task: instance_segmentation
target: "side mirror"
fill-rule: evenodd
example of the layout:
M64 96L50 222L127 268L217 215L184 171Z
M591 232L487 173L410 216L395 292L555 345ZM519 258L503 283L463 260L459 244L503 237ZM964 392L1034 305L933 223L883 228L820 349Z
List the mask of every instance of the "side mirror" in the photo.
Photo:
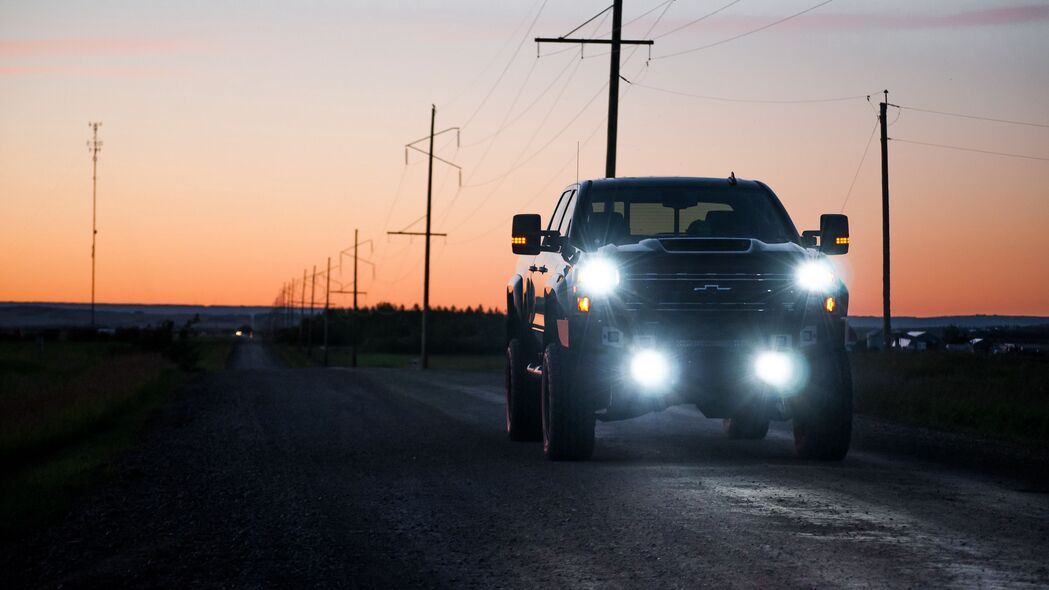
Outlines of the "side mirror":
M541 253L541 239L542 235L540 214L519 214L513 216L512 227L512 250L515 255L535 255Z
M825 254L830 255L839 255L848 253L850 240L849 235L848 220L847 216L839 214L822 214L820 221L820 251Z

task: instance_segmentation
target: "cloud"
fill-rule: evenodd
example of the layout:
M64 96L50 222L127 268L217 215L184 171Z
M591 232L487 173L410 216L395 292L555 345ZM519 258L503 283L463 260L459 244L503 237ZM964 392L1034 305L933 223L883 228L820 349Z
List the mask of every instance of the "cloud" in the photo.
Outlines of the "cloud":
M1037 5L1021 5L977 10L947 14L928 15L878 14L823 14L816 12L804 15L777 26L775 30L812 31L950 29L991 26L1021 25L1049 20L1049 4ZM700 23L690 30L714 29L724 32L744 31L765 25L775 18L764 16L741 16L723 15Z

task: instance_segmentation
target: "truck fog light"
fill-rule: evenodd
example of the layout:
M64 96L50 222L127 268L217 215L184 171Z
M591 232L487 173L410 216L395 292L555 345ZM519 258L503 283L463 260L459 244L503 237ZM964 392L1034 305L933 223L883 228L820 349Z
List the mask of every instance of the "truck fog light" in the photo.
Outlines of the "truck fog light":
M667 383L670 371L669 363L665 355L660 352L649 349L645 349L635 353L631 359L630 370L632 378L643 387L657 387Z
M777 387L782 387L794 381L796 376L797 368L793 359L788 353L767 351L759 354L754 361L754 369L758 378L764 382Z

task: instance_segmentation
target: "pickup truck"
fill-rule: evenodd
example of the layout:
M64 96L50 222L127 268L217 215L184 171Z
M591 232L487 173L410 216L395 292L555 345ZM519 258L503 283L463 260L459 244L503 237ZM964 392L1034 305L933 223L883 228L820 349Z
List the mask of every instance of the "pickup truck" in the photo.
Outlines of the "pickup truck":
M679 404L694 404L707 418L722 419L727 436L740 439L764 439L771 420L792 420L796 455L807 459L842 460L849 449L852 425L852 381L845 345L848 291L826 257L848 253L848 220L844 215L822 214L819 229L799 234L778 197L762 182L735 178L734 172L729 178L652 177L586 180L563 189L544 227L539 214L514 215L512 226L512 250L519 258L506 290L506 432L515 441L542 440L544 455L551 460L587 460L593 455L595 422L628 419Z

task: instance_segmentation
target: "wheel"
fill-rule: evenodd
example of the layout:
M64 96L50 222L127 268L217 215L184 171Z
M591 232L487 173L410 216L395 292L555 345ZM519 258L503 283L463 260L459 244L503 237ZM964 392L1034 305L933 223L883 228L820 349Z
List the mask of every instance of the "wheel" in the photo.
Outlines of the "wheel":
M761 413L759 408L750 407L741 410L731 418L725 418L723 421L724 430L728 437L732 439L765 439L769 428L769 420Z
M558 344L549 344L544 351L541 392L543 448L545 456L551 460L587 460L592 456L594 445L595 414L582 393L586 390L571 387L572 375L566 352Z
M851 370L846 352L842 350L827 353L821 362L815 363L811 384L803 394L797 398L794 404L794 437L796 454L801 458L834 461L840 461L845 457L850 446L853 414L852 385Z
M507 434L510 439L516 441L539 441L541 436L541 426L539 392L537 385L527 373L527 356L524 350L524 344L518 339L512 339L507 348L506 379L506 402L505 421Z

